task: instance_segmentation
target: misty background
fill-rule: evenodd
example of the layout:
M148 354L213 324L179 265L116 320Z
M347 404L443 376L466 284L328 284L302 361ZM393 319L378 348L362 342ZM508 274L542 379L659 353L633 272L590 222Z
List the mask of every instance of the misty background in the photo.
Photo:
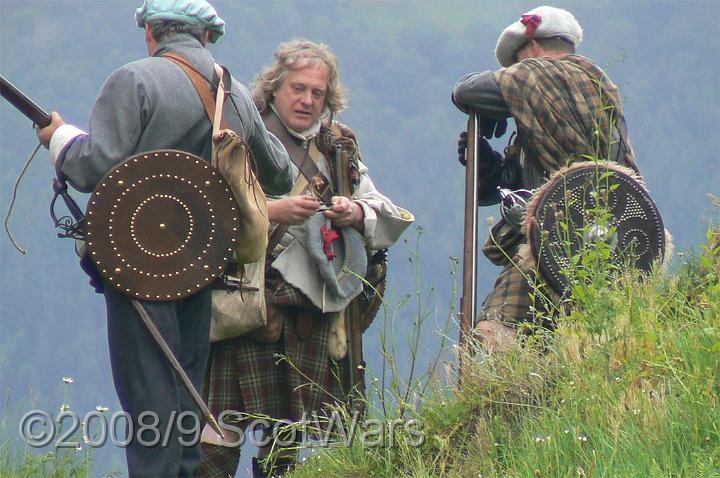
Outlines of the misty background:
M338 56L342 80L349 90L350 106L338 119L355 129L364 159L377 188L416 215L416 223L389 253L388 303L393 306L410 297L396 317L395 341L402 375L407 375L411 360L407 343L417 316L416 289L428 304L431 315L423 331L418 367L424 371L439 349L438 323L444 323L451 307L451 257L462 257L464 169L457 163L456 142L468 119L449 102L454 82L465 73L497 68L493 47L503 28L540 3L521 1L213 1L228 32L211 50L239 81L249 86L262 66L270 63L277 44L299 36L328 43ZM621 89L630 134L642 173L680 252L698 251L709 223L718 220L707 193L720 196L720 10L714 1L559 1L551 4L571 10L585 30L585 40L577 50L597 62ZM101 405L119 411L111 376L107 347L104 300L92 291L79 268L71 240L58 240L48 213L54 171L43 148L21 183L10 227L19 244L29 251L25 257L16 251L4 233L0 241L0 383L3 424L0 440L17 439L17 419L33 407L56 413L63 400L63 377L73 377L68 402L81 416ZM135 25L133 14L140 1L0 1L0 73L49 111L58 110L67 122L86 129L89 112L103 82L115 68L147 55L143 32ZM37 140L29 121L5 102L0 100L0 203L5 216L15 181ZM108 444L94 453L93 476L112 471L125 472L123 451ZM380 340L382 312L365 335L365 355L372 373L381 367ZM488 293L499 270L480 256L478 294L480 301ZM499 215L494 208L481 208L480 240L488 235L484 217ZM493 141L501 151L508 137ZM84 203L88 196L76 193L74 197ZM458 338L455 324L448 337ZM244 452L243 463L247 464L251 452ZM417 227L422 228L419 252Z

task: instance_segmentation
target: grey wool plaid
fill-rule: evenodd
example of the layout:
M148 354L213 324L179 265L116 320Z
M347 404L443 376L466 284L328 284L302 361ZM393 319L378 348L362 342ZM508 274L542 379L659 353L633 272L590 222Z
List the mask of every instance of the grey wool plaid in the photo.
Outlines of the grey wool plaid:
M599 67L586 58L572 53L559 59L543 58L528 59L496 72L496 77L503 97L517 125L519 138L531 159L541 171L550 174L573 162L587 160L581 155L591 155L598 159L615 160L609 157L610 143L617 140L617 132L624 119L618 88ZM632 150L628 147L623 158L617 158L619 163L637 170Z

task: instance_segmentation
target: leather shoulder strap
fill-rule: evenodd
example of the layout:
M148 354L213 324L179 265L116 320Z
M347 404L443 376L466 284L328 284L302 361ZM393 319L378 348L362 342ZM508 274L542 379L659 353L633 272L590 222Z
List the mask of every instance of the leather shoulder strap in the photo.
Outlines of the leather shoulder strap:
M216 108L216 103L221 104L211 90L211 83L206 80L190 62L181 55L174 52L168 52L161 55L177 64L187 75L194 85L201 100L205 108L206 113L210 121L214 126L215 130L216 120L215 116ZM218 96L221 96L221 92L225 93L221 74L220 81L218 87ZM226 130L227 126L223 116L221 117L219 127ZM219 65L215 65L216 69L216 73L220 73L218 70Z
M309 150L302 146L300 140L289 133L287 129L273 110L269 108L261 115L266 128L279 139L286 149L291 160L305 178L310 182L319 171L316 165L317 158L312 158L312 162L307 159L311 159Z

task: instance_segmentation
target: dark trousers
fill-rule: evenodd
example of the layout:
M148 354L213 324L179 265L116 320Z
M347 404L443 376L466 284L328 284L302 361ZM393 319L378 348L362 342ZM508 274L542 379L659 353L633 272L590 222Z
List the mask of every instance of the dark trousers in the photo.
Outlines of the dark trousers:
M199 439L194 440L194 433L183 435L178 429L178 417L185 411L193 414L181 422L182 429L192 430L196 425L202 429L204 419L198 407L140 318L133 307L129 297L106 285L105 294L107 313L109 347L114 383L122 407L133 419L133 440L126 450L129 477L192 477L201 459ZM210 348L209 336L211 305L211 289L207 288L182 300L166 302L141 302L194 385L201 394ZM185 442L191 445L182 445L181 440Z

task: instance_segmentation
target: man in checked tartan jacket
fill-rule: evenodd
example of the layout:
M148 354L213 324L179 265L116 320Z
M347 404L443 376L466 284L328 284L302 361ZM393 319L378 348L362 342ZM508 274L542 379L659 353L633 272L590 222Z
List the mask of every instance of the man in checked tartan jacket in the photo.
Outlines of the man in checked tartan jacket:
M477 112L481 120L478 141L478 201L483 206L496 204L501 200L496 187L531 190L539 187L555 172L573 162L586 160L583 155L611 161L638 171L630 144L618 90L603 71L589 59L575 53L575 48L582 40L583 30L571 12L544 5L527 12L503 31L497 43L495 52L502 69L465 75L456 84L452 97L454 104L465 113ZM547 304L540 303L539 294L532 294L531 278L518 268L526 239L522 233L503 219L494 226L482 252L495 264L504 268L484 303L474 332L487 349L503 350L515 343L517 331L528 332L538 325L533 310L543 310ZM486 139L503 136L509 116L515 120L518 138L506 149L504 157L492 150ZM467 139L462 133L457 151L463 155Z
M378 191L368 175L368 169L359 158L359 149L353 131L331 119L345 107L346 99L338 74L336 57L326 45L304 40L295 40L280 45L275 54L275 62L258 74L253 95L267 128L281 140L296 167L295 186L289 195L268 198L268 213L271 224L280 230L279 239L273 248L273 240L277 233L271 234L266 279L268 326L244 336L214 343L209 388L209 405L215 415L227 410L238 410L246 418L238 429L246 427L253 417L266 416L273 420L300 421L304 415L322 414L332 405L345 402L348 391L348 348L342 327L344 309L362 291L362 282L339 269L341 265L355 264L357 274L365 275L368 255L393 245L414 217ZM234 476L239 462L240 448L212 438L204 443L200 476L222 477ZM271 441L253 461L253 476L279 476L294 465L297 452L291 449L274 459L261 461L273 446ZM335 146L340 144L356 158L343 182L354 184L351 198L338 194ZM337 293L329 292L335 285Z

